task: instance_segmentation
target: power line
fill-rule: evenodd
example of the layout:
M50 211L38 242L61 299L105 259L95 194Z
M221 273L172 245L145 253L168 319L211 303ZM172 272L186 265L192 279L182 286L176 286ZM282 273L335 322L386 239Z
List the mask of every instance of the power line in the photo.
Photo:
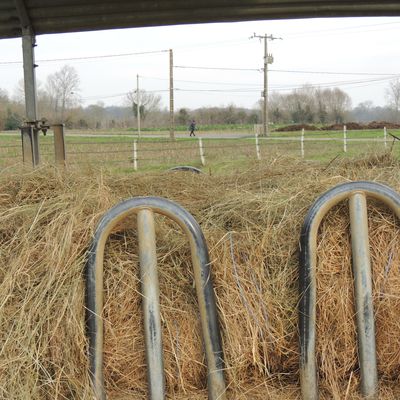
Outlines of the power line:
M178 88L174 89L177 91L188 92L210 92L229 93L238 93L255 92L259 92L260 89L249 88L237 89L189 89Z
M382 82L391 79L389 78L375 78L373 79L356 80L346 81L341 81L327 82L315 84L307 84L307 87L316 88L326 88L338 86L349 86L353 85L366 84L365 86L368 86L368 84L373 84ZM209 92L232 93L242 93L259 92L260 89L253 88L231 89L185 89L177 88L176 90L182 91L195 92ZM276 91L285 91L299 89L303 88L306 85L301 85L281 86L274 86L270 88Z
M170 50L158 50L154 51L139 52L129 53L111 54L91 56L79 57L63 58L51 59L47 59L37 60L37 62L50 62L67 61L84 60L99 59L119 57L132 56L141 55L154 54L166 52ZM22 61L0 61L0 65L4 65L21 64L24 62Z
M383 78L378 78L358 80L325 82L316 84L307 84L307 87L316 88L324 88L360 85L359 87L367 86L385 81L392 78L385 77ZM207 89L185 88L175 88L175 91L182 92L210 93L251 94L260 92L260 87L256 88L251 87L245 88L229 89ZM300 85L296 85L284 86L280 85L272 86L271 89L276 92L290 91L303 88L304 84ZM92 100L99 100L120 97L127 95L128 92L123 93L100 96L101 95L82 98L83 101ZM146 90L146 93L157 93L168 92L170 89L157 89L153 90Z
M327 29L325 30L313 30L300 32L286 33L285 34L286 37L290 37L294 36L296 37L306 35L304 36L311 35L328 33L336 34L337 32L350 30L363 28L367 28L381 26L392 25L396 25L400 24L400 20L396 22L391 22L372 24L368 24L353 26L344 27ZM358 33L356 32L348 32L351 33ZM359 31L360 33L366 31Z
M346 72L324 71L317 71L295 70L268 69L269 71L278 72L289 73L312 74L318 74L341 75L348 75L379 76L391 76L395 77L399 75L395 73L379 73L357 72ZM229 70L238 71L254 71L261 72L264 70L262 69L238 68L224 67L215 67L193 66L175 66L175 68L195 69L206 70L221 70L225 71Z
M344 72L322 71L316 71L294 70L287 70L273 69L269 69L269 71L274 72L292 73L309 74L317 74L338 75L352 75L357 76L355 75L366 76L398 76L398 74L392 73L379 73L357 72Z
M108 95L95 95L82 98L80 99L84 101L91 100L100 100L104 99L115 98L125 96L130 92L125 92L123 93ZM157 90L145 90L146 93L158 93L167 92L170 90L168 89L159 89Z
M192 83L201 84L209 84L213 85L215 84L231 86L255 86L260 87L260 85L259 84L251 83L225 82L207 81L187 80L182 80L176 79L173 81L178 82ZM168 80L168 78L144 76L141 75L141 78L145 79L156 80Z
M213 70L221 70L228 71L226 70L237 71L254 71L261 72L262 70L263 69L247 68L240 68L220 67L210 67L190 66L179 66L175 65L174 68L187 69L194 69Z

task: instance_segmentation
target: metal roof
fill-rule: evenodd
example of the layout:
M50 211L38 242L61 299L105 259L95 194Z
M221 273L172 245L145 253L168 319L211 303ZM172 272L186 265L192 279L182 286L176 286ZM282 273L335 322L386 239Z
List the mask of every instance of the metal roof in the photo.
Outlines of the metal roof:
M313 1L303 0L292 1L284 0L131 0L116 0L112 1L100 0L0 0L0 38L13 38L22 36L22 27L29 28L37 35L43 34L84 31L106 29L197 23L270 19L321 17L368 16L400 16L400 1L378 0L374 1L322 0Z

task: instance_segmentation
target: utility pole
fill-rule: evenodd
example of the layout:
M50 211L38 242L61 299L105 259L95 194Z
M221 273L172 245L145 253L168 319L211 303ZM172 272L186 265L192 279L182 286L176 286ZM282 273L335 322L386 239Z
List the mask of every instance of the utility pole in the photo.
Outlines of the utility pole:
M170 139L175 139L174 132L174 95L173 74L173 51L171 48L169 51L169 61L170 61L169 65L170 81L169 79L170 85Z
M255 38L264 39L264 89L262 95L264 99L263 106L263 136L269 136L269 127L268 106L268 64L273 64L273 58L272 54L268 54L268 40L282 40L282 38L271 35L263 34L265 35L256 35L255 33L249 38Z
M139 82L139 76L137 73L137 127L138 135L139 139L141 135L140 115L140 99Z

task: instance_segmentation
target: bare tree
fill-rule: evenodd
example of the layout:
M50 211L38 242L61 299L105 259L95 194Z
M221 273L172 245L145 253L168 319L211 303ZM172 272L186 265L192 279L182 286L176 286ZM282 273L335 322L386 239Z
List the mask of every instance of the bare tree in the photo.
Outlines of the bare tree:
M149 113L160 110L161 100L161 96L153 93L147 92L144 90L139 90L139 99L138 96L137 90L135 90L127 93L125 100L125 103L131 108L135 118L137 114L138 100L140 105L140 117L144 120Z
M79 86L80 82L78 74L75 68L66 64L59 71L52 74L47 77L46 88L47 93L50 99L51 106L55 113L56 118L60 118L62 122L64 120L65 110L69 107L77 106L80 102L79 94L78 93L80 90Z
M312 86L308 85L304 85L303 87L294 90L289 94L285 96L285 101L287 110L290 117L293 122L298 123L310 123L314 121L315 117L315 90Z
M331 89L324 89L324 97L326 102L327 108L329 114L331 119L336 123L343 123L345 120L346 113L350 110L351 106L351 98L347 93L342 90L338 88Z
M389 102L390 107L395 110L395 118L397 119L399 115L400 109L400 77L389 82L389 87L386 92L386 95Z
M95 104L89 105L86 109L86 113L88 122L90 127L97 129L105 128L104 127L106 119L106 114L105 110L104 103L100 101Z

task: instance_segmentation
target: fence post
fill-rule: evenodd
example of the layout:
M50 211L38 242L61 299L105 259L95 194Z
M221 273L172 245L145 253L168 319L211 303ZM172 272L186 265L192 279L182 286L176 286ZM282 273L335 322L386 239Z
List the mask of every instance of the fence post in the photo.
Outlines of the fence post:
M24 126L20 127L22 144L22 154L24 163L30 164L34 167L38 165L39 161L39 157L38 144L37 138L34 137L34 130L33 126L29 124L25 124Z
M65 140L64 129L64 124L56 124L51 126L52 130L53 130L54 140L55 162L56 164L65 166L66 158Z
M255 138L256 150L257 160L261 160L261 157L259 143L259 138L258 133L255 134Z
M343 127L343 150L346 154L347 150L347 128L345 124Z
M388 128L384 127L384 147L387 148L387 129Z
M134 169L136 172L138 168L138 164L137 149L137 140L134 140L133 145L133 163Z
M203 145L202 140L202 138L199 138L199 149L201 162L202 166L205 166L205 158Z
M304 158L304 138L305 132L304 128L302 128L301 137L301 157Z

